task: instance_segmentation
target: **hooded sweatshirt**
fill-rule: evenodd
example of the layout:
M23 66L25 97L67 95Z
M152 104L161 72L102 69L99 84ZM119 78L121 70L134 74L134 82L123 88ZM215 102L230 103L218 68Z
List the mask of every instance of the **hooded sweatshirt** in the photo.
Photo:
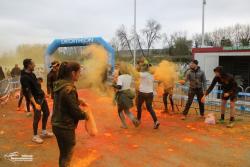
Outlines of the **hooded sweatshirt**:
M79 120L82 120L87 119L87 114L78 106L80 105L76 88L72 82L67 80L59 80L54 83L54 90L53 88L54 94L54 101L52 119L52 126L58 127L60 128L74 130L77 126Z
M190 87L190 88L194 89L201 88L205 91L207 87L206 82L206 77L204 72L200 70L200 68L199 66L196 70L192 69L188 70L186 74L186 81L189 81Z

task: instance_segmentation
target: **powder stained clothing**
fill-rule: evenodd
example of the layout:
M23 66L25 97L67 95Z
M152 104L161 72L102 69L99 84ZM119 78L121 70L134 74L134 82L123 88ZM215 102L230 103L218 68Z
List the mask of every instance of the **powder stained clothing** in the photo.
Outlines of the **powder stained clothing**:
M139 91L145 93L151 93L153 92L154 84L154 79L153 75L148 72L140 72L140 82Z
M76 88L72 82L67 80L59 80L55 82L54 87L54 101L52 119L51 118L53 133L55 134L57 141L60 153L59 160L59 167L66 167L70 166L70 162L72 157L75 144L76 144L75 129L77 127L79 120L83 120L88 118L87 114L78 106L80 105Z
M52 126L65 129L74 129L77 127L79 120L83 120L87 118L87 116L85 112L79 107L80 104L78 98L78 94L76 88L72 82L65 80L60 80L55 82L54 87L54 101L52 119Z
M204 72L200 70L200 67L196 68L198 69L191 69L187 71L186 76L186 81L190 82L189 83L189 87L188 98L187 102L183 111L183 115L187 115L192 104L195 95L196 96L197 96L198 101L199 105L200 113L201 116L204 116L204 103L201 102L201 100L204 94L203 91L205 91L207 87L206 84L206 77Z
M207 90L205 94L208 95L213 89L217 83L221 84L222 92L223 90L222 99L224 100L228 100L230 99L232 101L236 100L237 96L237 84L235 80L232 75L228 74L224 74L223 77L216 77L218 76L214 77L214 78L211 84ZM228 97L224 97L225 92L226 93L229 93L229 95Z
M124 74L119 76L117 82L117 86L120 86L120 88L117 93L116 98L117 96L117 100L118 108L126 109L130 109L133 105L133 102L134 94L131 89L130 91L132 81L132 77L131 76L127 74Z
M131 88L132 78L130 75L126 74L118 76L117 83L117 85L121 86L121 89L119 91L127 90Z

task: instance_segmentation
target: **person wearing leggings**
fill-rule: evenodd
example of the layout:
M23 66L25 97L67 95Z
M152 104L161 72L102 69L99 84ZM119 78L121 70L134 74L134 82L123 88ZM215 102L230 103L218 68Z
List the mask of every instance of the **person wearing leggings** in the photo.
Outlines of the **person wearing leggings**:
M153 75L149 73L149 66L148 64L144 64L141 69L140 76L140 83L138 96L137 111L137 118L141 123L142 106L145 101L147 110L150 114L154 122L154 129L158 129L160 123L159 123L152 105L153 101L153 97L154 97L153 93L154 83L154 79Z

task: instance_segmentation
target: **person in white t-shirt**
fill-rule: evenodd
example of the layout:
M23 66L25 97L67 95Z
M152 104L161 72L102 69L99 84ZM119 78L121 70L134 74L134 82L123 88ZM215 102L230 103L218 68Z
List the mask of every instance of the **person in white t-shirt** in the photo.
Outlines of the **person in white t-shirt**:
M160 124L153 109L152 103L153 101L154 78L152 74L150 73L149 72L149 66L150 65L146 64L142 66L140 74L140 83L138 96L137 111L137 118L139 121L141 120L142 106L144 102L146 103L146 107L148 111L153 119L154 123L154 129L158 129L158 128Z
M133 123L135 127L139 126L139 122L137 119L129 110L133 105L133 98L135 97L134 94L131 89L132 78L130 74L129 76L127 69L126 71L126 67L123 67L121 66L119 71L120 75L118 76L116 85L113 86L117 89L118 89L116 96L116 99L118 107L118 114L122 123L122 128L127 129L128 127L125 120L125 115L124 117L123 111L129 118Z

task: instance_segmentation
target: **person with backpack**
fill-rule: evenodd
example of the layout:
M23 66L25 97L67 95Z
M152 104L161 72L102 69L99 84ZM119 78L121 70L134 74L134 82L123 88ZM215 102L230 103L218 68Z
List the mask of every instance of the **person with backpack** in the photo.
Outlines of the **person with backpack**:
M135 127L138 127L139 126L139 122L137 119L129 110L133 105L133 100L135 96L134 92L131 90L132 76L129 74L128 65L124 63L121 63L119 69L119 75L117 79L117 83L113 86L118 90L116 93L116 99L118 107L118 114L122 124L121 128L127 129L128 127L123 112L126 114L133 123Z

